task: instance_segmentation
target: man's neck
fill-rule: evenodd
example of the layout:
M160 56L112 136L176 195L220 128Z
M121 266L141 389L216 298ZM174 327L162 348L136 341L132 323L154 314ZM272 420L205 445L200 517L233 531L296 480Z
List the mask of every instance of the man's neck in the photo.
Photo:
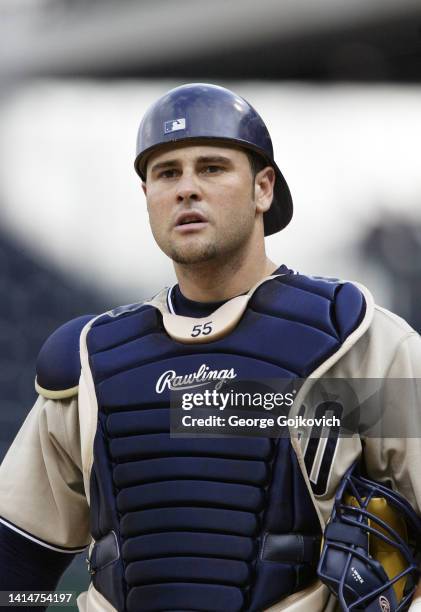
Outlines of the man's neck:
M186 298L199 302L216 302L226 300L247 291L262 279L270 275L277 269L277 265L265 255L256 261L239 261L232 257L222 262L204 262L200 264L188 265L175 264L175 269L181 292Z

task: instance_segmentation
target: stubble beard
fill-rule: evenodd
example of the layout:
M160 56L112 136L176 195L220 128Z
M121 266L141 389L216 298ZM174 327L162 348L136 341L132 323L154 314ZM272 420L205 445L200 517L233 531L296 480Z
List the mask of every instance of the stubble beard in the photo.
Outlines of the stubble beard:
M183 247L172 245L169 250L168 255L175 263L185 265L190 265L210 263L218 263L225 264L228 259L234 258L236 254L243 250L249 239L253 230L253 224L239 224L237 219L236 230L227 232L223 239L220 238L213 241L208 241L204 244L199 238L196 244Z
M190 265L208 262L214 260L218 255L218 249L216 245L210 243L199 248L189 250L184 248L171 247L170 251L168 254L171 259L177 264Z

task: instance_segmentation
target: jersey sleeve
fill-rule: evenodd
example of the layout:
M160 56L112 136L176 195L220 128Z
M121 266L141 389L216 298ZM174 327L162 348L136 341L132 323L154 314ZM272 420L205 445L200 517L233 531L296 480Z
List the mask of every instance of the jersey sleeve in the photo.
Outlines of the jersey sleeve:
M48 549L27 539L4 525L0 523L0 591L54 591L63 573L74 558L74 554L59 553ZM33 607L23 606L19 609L23 612L33 612ZM37 606L38 612L45 610L47 606ZM0 606L0 610L10 610L10 606Z
M421 337L415 332L410 332L402 340L397 347L388 369L386 376L392 382L386 383L383 401L390 407L396 410L405 427L405 431L411 431L411 423L413 423L413 437L406 437L394 438L389 437L379 438L365 438L364 453L366 467L369 477L381 481L387 481L391 483L394 489L405 496L417 512L421 514L421 373ZM411 379L406 382L398 379Z
M89 544L89 510L85 495L82 476L77 396L60 400L47 398L40 396L23 424L0 467L0 520L5 526L35 543L57 552L75 553L84 549Z

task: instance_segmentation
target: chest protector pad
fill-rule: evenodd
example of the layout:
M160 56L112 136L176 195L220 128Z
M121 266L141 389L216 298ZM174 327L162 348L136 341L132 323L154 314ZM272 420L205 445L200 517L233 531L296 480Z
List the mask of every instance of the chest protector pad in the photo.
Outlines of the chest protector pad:
M170 384L161 383L176 376L188 379L202 368L209 372L234 371L239 380L306 377L338 349L364 315L364 300L359 290L349 282L343 284L291 274L274 278L260 285L251 297L236 327L215 341L189 344L172 339L164 327L162 313L154 305L133 305L104 315L95 320L87 336L90 365L98 403L98 425L94 445L94 461L91 479L92 530L96 543L91 558L94 586L119 612L164 611L259 612L308 585L316 576L320 531L319 522L289 438L271 439L263 437L169 437Z

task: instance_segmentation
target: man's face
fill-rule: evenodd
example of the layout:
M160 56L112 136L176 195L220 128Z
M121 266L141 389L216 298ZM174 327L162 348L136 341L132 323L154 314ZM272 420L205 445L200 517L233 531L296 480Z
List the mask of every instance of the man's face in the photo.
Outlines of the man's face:
M254 194L254 182L248 157L242 150L230 147L202 144L193 146L180 146L156 152L148 159L146 181L144 188L152 232L160 248L178 264L191 264L221 259L238 250L250 240L256 223L257 212Z

